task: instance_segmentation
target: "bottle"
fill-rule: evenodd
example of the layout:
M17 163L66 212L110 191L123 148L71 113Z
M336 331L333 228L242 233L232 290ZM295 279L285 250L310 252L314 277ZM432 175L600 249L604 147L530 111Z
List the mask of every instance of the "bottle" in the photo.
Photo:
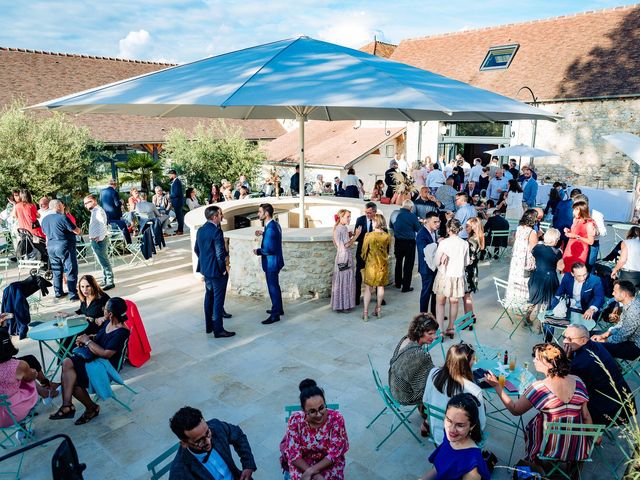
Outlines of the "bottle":
M508 364L509 360L508 352L509 351L505 350L503 360L503 364L506 365Z

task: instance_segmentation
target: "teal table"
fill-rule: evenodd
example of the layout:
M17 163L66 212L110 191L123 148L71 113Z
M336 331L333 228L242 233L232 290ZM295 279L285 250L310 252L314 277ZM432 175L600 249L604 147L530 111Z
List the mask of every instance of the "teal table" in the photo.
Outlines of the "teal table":
M515 440L519 433L524 437L524 425L522 416L514 417L506 408L497 394L494 388L483 388L483 397L488 405L486 413L486 417L493 420L499 424L493 427L514 434L514 440L512 444L509 460L510 465L515 444ZM518 390L514 392L504 389L508 396L518 398L520 394L535 378L529 371L523 369L521 363L517 363L514 372L509 371L508 365L504 365L496 359L491 360L483 359L473 365L474 370L479 369L490 371L498 377L500 373L500 366L506 374L506 379Z
M46 364L44 358L43 345L53 353L54 357L45 369L44 375L53 380L61 367L63 360L71 355L71 351L75 348L75 341L78 335L85 331L88 325L87 321L83 319L74 318L72 323L68 324L68 319L54 320L43 323L29 329L28 337L39 342L40 351L43 368ZM54 373L49 377L49 373L55 365ZM68 346L63 345L63 341L68 344ZM60 324L64 326L57 326Z

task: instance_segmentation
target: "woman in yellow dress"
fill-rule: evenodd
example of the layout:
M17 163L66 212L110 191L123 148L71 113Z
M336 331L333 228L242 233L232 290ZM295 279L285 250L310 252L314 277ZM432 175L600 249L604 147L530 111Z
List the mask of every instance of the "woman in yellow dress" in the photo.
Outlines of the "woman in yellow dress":
M385 219L382 214L378 213L374 216L373 225L373 231L365 234L361 255L365 263L363 274L363 282L365 286L363 306L363 320L368 321L368 309L373 288L377 288L377 303L373 315L381 317L381 307L384 296L384 288L388 283L388 259L390 244L390 235L388 231Z

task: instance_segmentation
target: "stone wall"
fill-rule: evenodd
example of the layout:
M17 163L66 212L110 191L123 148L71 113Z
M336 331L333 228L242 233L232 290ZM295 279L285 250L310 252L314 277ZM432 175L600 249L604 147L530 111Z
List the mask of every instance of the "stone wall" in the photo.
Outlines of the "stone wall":
M602 138L603 135L620 132L640 133L640 99L625 99L584 101L540 104L540 108L564 116L557 123L539 121L537 125L536 146L560 154L556 157L535 158L534 163L539 175L551 177L552 181L558 180L577 185L583 185L598 188L614 188L631 189L634 185L634 178L640 170L637 165ZM532 121L518 121L513 123L514 137L512 143L531 143Z
M285 261L285 266L279 276L283 298L287 299L308 298L329 298L331 294L331 285L336 249L331 241L297 242L288 241L283 243L283 254ZM234 239L230 239L229 246L230 262L231 266L228 290L228 294L245 296L268 297L265 277L262 271L259 257L246 254L259 246L258 241ZM392 253L389 260L390 264L390 281L392 281L395 259Z

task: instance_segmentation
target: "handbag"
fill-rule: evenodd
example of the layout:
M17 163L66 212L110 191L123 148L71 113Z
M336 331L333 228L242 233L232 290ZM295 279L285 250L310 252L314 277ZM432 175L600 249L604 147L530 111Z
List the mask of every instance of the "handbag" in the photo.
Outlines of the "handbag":
M391 203L391 199L387 197L383 197L380 199L380 203L383 204L389 205Z
M36 229L42 227L37 219L36 220L32 222L31 227L32 229Z
M337 266L339 271L344 271L349 269L350 267L348 262L343 262L345 263L338 263Z
M73 349L72 352L73 354L78 356L82 358L86 361L92 361L95 357L93 353L91 351L87 346L81 346Z

